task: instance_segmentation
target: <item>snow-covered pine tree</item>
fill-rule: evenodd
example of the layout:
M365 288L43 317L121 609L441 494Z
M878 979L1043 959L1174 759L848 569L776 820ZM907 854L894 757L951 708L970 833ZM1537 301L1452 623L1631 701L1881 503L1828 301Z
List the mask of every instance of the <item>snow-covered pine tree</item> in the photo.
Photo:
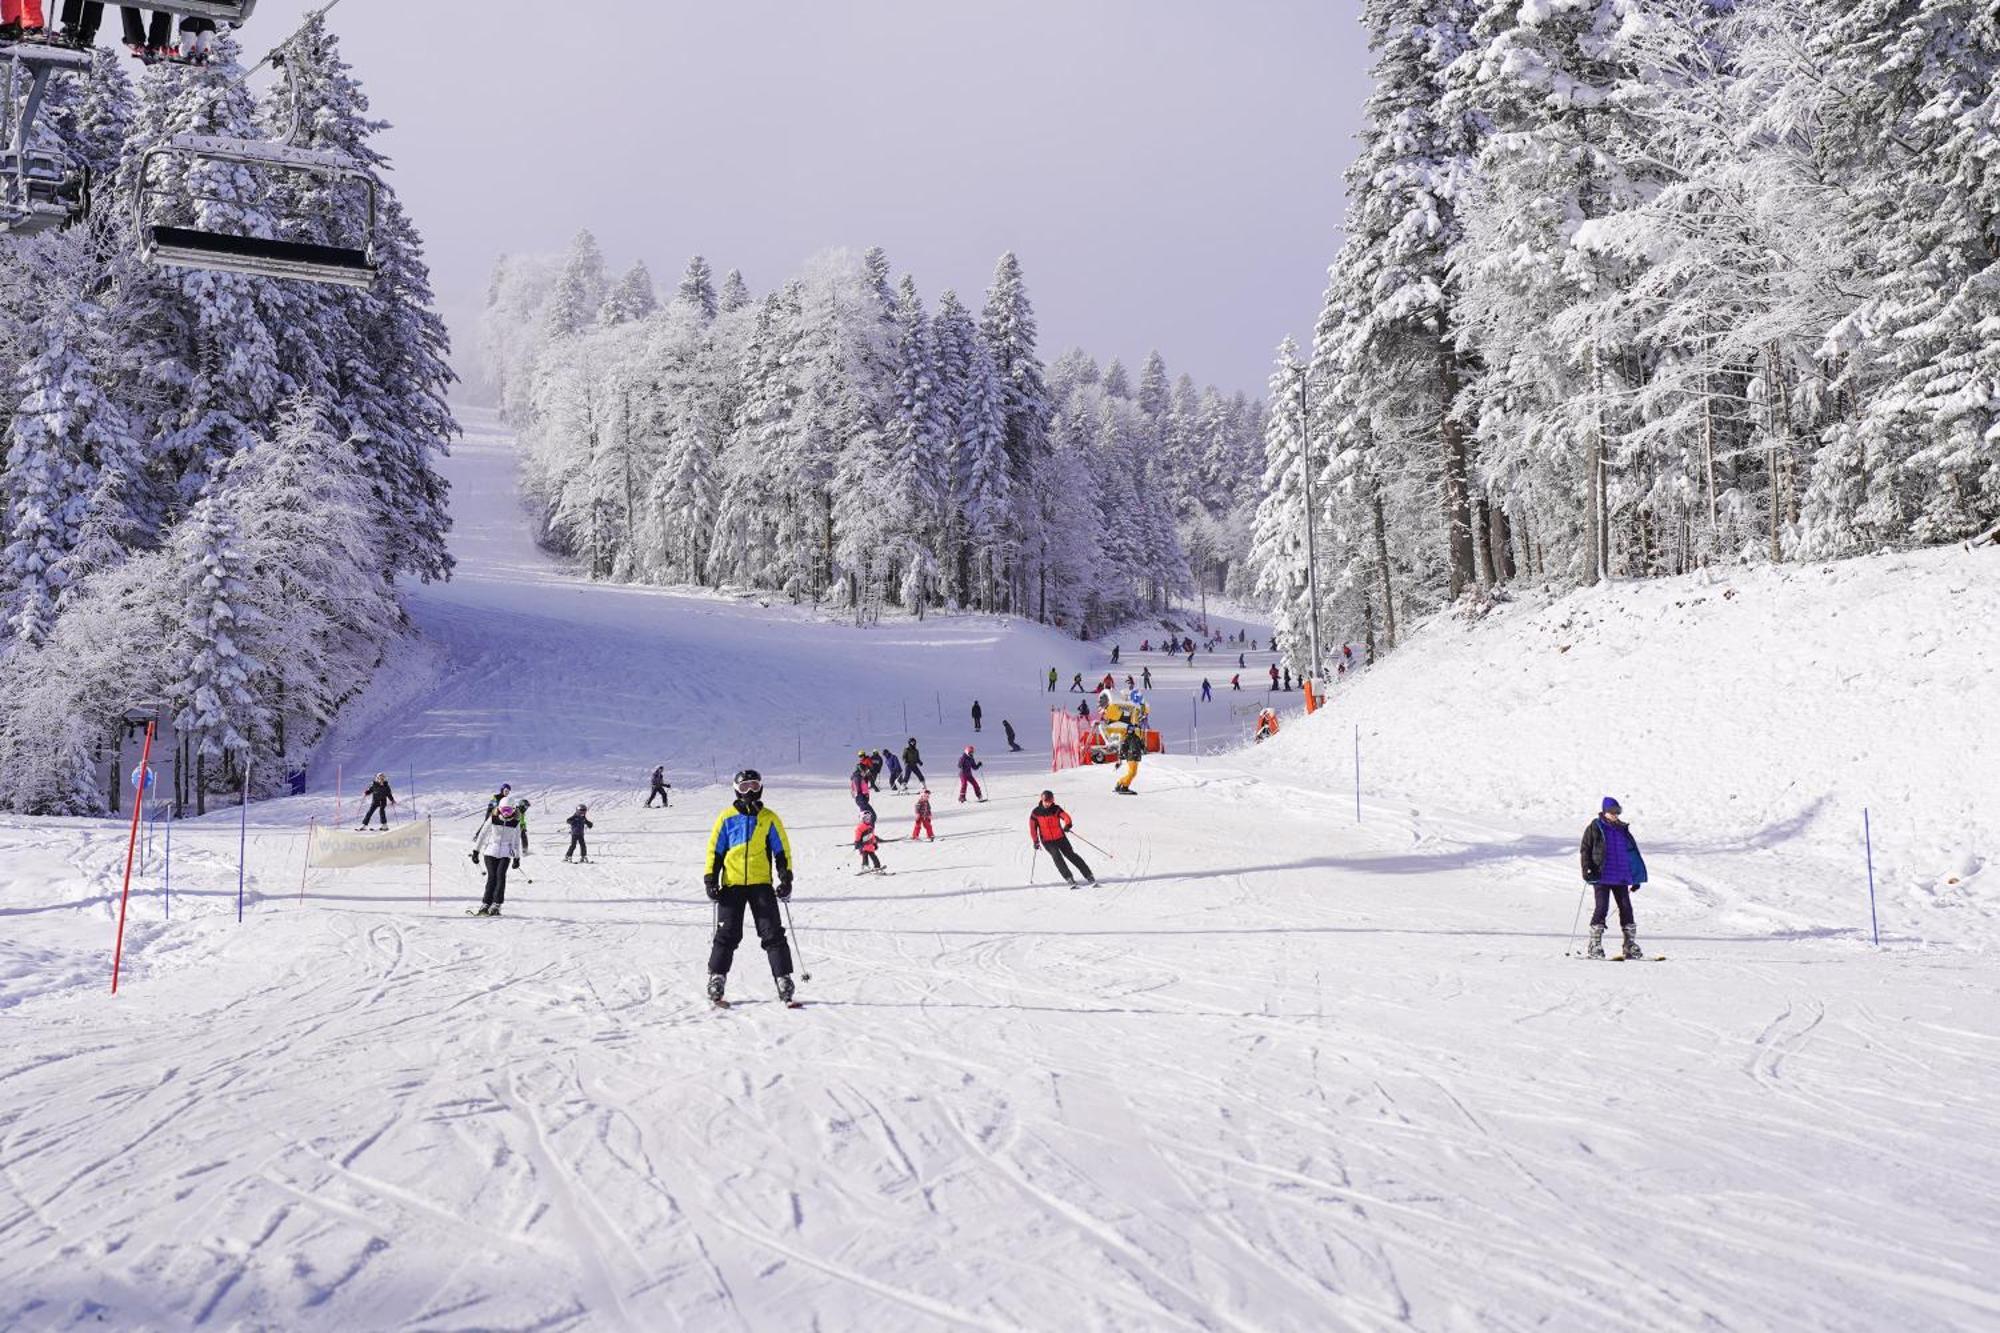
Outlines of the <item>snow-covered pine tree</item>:
M732 268L725 276L718 300L720 313L731 313L746 309L753 303L753 298L743 274L739 269Z
M658 310L658 301L651 274L643 261L635 261L610 289L599 319L608 326L648 319Z
M181 608L172 650L172 694L176 707L174 728L190 740L196 759L195 792L205 795L219 778L223 790L234 786L255 737L267 733L272 718L261 692L267 664L249 655L237 641L257 632L261 620L252 600L250 565L239 539L239 519L220 494L208 494L199 500L176 530L172 544L180 571Z
M1048 430L1052 408L1037 347L1037 326L1019 259L1010 251L999 259L981 318L980 333L1001 383L1005 415L1005 438L1012 483L1024 496L1029 493L1023 482L1048 455ZM1047 618L1048 572L1033 563L1033 553L1050 547L1035 527L1045 520L1045 508L1020 504L1012 516L1014 538L1029 561L1010 570L1010 607L1042 620Z
M704 256L697 254L690 259L676 292L676 301L686 305L700 316L704 323L712 321L720 311L719 301L710 266Z
M573 337L597 323L607 292L606 264L596 237L586 228L573 239L544 310L544 335L551 340Z

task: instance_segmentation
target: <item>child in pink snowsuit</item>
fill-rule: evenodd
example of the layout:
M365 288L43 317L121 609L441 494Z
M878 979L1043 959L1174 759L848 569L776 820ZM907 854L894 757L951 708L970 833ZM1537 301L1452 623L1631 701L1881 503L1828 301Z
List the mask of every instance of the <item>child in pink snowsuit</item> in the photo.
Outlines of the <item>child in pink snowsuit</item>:
M884 867L878 855L879 841L876 833L874 816L871 812L864 814L855 831L854 847L861 855L863 870L883 871Z
M915 822L910 840L915 841L920 836L926 837L929 841L936 841L932 821L932 809L929 790L926 786L920 795L915 808Z

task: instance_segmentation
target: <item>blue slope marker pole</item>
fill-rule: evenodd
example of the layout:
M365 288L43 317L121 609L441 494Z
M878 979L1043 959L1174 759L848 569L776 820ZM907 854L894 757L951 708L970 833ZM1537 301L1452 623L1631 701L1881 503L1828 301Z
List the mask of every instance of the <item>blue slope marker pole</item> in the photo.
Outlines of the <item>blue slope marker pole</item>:
M244 910L247 843L247 816L250 779L249 766L246 762L246 768L240 820L239 843L239 888L238 919L240 925L244 918ZM414 773L412 768L412 786L414 789Z
M1879 947L1880 942L1879 929L1879 920L1877 915L1875 886L1872 863L1872 832L1868 810L1864 807L1864 843L1867 860L1867 867L1871 917L1871 927L1875 946Z

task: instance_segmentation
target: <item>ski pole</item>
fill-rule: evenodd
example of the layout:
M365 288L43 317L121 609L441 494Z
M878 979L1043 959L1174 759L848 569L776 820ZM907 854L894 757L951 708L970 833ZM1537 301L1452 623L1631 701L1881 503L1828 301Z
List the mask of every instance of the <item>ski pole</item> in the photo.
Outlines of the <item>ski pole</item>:
M1565 951L1565 956L1572 954L1577 931L1580 926L1581 916L1585 897L1589 891L1590 886L1587 882L1580 893L1571 935Z
M1115 861L1118 859L1115 853L1085 838L1071 830L1071 835L1081 842Z
M798 947L796 935L796 928L790 911L789 898L780 899L781 905L784 909L788 933L791 937L795 959L801 967L800 980L809 983L812 978L810 971L805 969L802 952Z
M1031 855L1029 881L1031 886L1036 883L1035 876L1039 860L1040 845L1036 844L1031 849Z

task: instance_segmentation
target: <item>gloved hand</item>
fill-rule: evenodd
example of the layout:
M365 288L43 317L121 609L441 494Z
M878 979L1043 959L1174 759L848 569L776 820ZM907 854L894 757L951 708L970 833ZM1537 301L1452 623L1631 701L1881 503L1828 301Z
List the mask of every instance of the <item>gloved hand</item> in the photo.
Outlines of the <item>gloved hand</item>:
M704 890L707 897L712 901L718 901L720 897L720 887L716 875L706 875L703 879Z
M776 888L776 897L781 900L788 900L792 893L794 879L793 874L788 868L780 872L779 882Z
M476 865L478 864L480 857L480 853L475 849L470 854L470 860Z
M511 869L518 870L521 868L521 860L518 856L514 858L512 858Z

